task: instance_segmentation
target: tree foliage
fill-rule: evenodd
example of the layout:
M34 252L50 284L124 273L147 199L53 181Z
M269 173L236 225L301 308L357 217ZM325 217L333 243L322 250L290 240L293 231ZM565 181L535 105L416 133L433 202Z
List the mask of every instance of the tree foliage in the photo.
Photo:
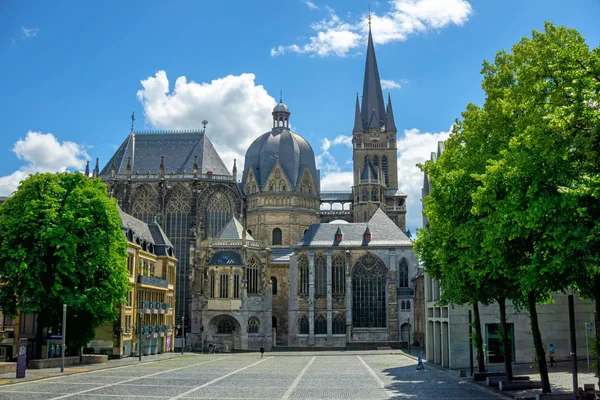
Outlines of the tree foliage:
M98 180L91 180L79 173L33 174L21 183L18 190L0 206L0 273L4 285L0 293L0 306L6 314L15 316L21 311L26 313L37 311L40 325L57 329L61 325L63 303L68 306L67 341L72 346L84 346L94 335L94 330L104 322L114 319L121 302L125 298L128 285L126 265L126 253L127 243L122 231L122 223L115 201L107 196L106 186Z

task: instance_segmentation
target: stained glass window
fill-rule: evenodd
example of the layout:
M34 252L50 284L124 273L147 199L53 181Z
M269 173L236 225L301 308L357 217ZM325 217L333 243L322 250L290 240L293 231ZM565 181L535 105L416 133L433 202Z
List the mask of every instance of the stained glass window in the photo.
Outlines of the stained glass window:
M215 297L215 276L214 271L210 271L209 276L210 295L211 299Z
M234 332L235 330L235 326L233 322L230 318L226 318L222 320L221 320L217 327L217 333L220 334L230 334Z
M148 185L144 184L135 190L132 196L133 201L132 208L132 215L136 218L148 223L153 222L154 218L157 214L158 210L158 196L155 190Z
M408 287L408 273L409 275L408 268L408 263L406 259L407 258L402 258L399 262L399 287Z
M258 294L260 289L259 282L260 264L258 260L253 256L248 262L246 268L247 290L247 294Z
M299 320L299 333L302 334L309 334L309 323L308 318L306 315L302 315Z
M232 217L232 210L231 205L225 194L221 192L217 192L212 195L208 202L206 217L207 218L206 227L207 232L210 232L214 238Z
M219 293L220 293L219 297L222 298L228 298L229 296L229 277L227 273L228 272L222 272L219 277Z
M386 327L386 281L387 269L381 260L370 253L368 253L359 259L354 268L352 275L352 292L353 297L352 310L352 320L353 326L358 328L363 327L367 328Z
M307 256L304 254L298 258L299 283L299 293L302 295L309 295L309 261Z
M276 277L272 276L271 278L272 288L272 295L277 295L278 288L277 286L277 282L278 284Z
M345 292L345 260L344 255L340 254L334 257L332 263L332 290L333 294L338 295L343 295Z
M240 296L240 274L238 270L236 270L234 274L233 281L233 298L239 298Z
M325 316L321 314L320 314L315 317L315 324L314 333L317 335L326 335L327 333L327 320Z
M327 274L326 259L324 255L320 255L316 257L315 264L315 282L316 296L326 296L327 278Z
M345 315L343 314L336 314L333 320L332 332L334 335L337 334L345 334L346 332L346 322Z
M386 187L388 186L388 164L387 157L385 156L383 156L381 161L384 178Z
M259 331L259 320L255 317L253 317L249 319L248 323L248 327L247 329L248 333L258 333Z

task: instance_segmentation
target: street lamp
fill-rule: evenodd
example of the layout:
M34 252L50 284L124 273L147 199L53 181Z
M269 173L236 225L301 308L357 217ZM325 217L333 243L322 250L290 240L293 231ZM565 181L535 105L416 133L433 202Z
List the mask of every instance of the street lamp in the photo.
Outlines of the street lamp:
M185 315L182 315L182 345L181 352L182 356L184 354L185 342ZM185 309L184 312L185 314Z
M139 319L139 328L138 330L139 334L138 347L138 351L139 361L142 361L142 315L141 310L140 308Z

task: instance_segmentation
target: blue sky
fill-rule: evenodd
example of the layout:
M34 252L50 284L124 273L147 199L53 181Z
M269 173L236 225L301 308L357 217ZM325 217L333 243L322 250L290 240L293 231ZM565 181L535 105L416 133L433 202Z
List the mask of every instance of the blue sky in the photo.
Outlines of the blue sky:
M99 158L102 167L129 132L131 111L136 111L136 129L171 129L198 128L202 119L209 120L207 132L230 169L234 157L243 162L244 151L254 138L269 129L271 109L283 88L284 102L291 108L291 126L311 143L320 163L323 189L350 188L351 150L347 145L353 124L355 93L362 90L364 59L367 0L305 0L160 1L31 1L7 0L0 2L0 89L0 119L3 123L0 139L0 194L11 193L18 181L31 172L83 168L85 160ZM421 176L413 165L425 160L469 102L482 103L479 72L483 60L492 60L498 50L507 49L535 29L542 29L545 20L578 29L591 47L597 47L600 37L597 26L600 4L597 0L562 1L558 0L497 1L481 0L398 0L371 2L374 37L380 72L391 93L399 136L399 185L409 196L409 229L419 226Z

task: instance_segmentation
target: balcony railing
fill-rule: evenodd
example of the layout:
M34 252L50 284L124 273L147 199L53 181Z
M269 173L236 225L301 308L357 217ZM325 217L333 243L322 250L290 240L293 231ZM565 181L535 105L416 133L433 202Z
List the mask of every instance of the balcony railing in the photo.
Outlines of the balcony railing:
M168 287L168 281L164 279L155 277L152 277L144 275L138 275L138 283L157 287L167 289Z

